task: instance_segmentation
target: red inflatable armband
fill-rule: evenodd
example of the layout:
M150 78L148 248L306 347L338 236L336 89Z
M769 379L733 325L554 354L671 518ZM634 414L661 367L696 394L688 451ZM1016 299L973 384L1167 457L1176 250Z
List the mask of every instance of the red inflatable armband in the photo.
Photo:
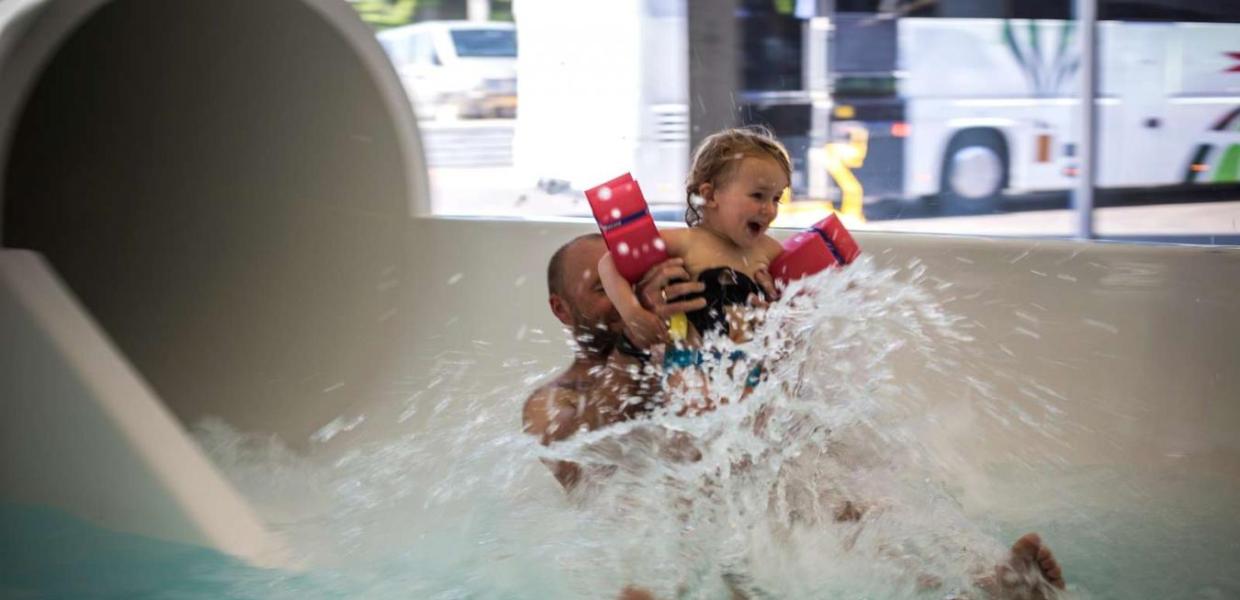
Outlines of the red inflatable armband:
M783 245L784 251L771 263L770 270L773 277L784 284L818 272L832 266L850 264L860 253L860 249L850 234L833 213L809 229L799 233L788 239Z
M628 173L586 191L586 196L606 243L620 274L634 284L652 267L668 258L665 244L659 234L638 183Z

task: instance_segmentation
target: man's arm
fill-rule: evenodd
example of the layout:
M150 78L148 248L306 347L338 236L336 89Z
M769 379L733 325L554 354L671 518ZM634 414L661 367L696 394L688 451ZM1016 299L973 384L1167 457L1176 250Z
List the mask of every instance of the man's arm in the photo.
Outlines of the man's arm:
M532 393L525 403L523 410L523 431L539 438L541 444L548 445L553 442L565 439L580 429L583 424L575 406L568 402L558 401L563 394L556 386L556 382L551 382ZM566 490L570 490L580 481L581 471L580 466L570 461L552 461L544 459L543 461Z

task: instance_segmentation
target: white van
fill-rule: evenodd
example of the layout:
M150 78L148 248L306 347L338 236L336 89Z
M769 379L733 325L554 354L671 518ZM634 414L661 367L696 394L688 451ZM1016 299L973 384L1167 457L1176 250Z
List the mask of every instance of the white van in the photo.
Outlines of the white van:
M420 118L447 118L514 117L516 109L516 31L513 23L493 22L437 21L416 24L382 31L377 36L396 68Z

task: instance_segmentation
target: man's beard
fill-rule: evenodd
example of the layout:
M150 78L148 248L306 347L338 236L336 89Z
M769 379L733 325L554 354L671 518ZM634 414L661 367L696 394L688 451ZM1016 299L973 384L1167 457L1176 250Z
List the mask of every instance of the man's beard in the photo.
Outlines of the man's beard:
M621 334L608 328L606 323L599 323L593 326L580 326L574 327L573 335L578 347L584 352L599 355L605 355L610 353L619 341Z

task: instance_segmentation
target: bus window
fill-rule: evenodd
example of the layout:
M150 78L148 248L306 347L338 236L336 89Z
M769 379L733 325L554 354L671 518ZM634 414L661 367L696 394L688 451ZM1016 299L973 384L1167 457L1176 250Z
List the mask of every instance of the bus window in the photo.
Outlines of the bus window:
M1119 1L1113 0L1099 2L1099 19L1106 20L1172 22L1207 22L1240 23L1240 3L1234 1L1202 0L1129 0Z
M922 0L836 0L836 13L853 13L884 14L907 17L1048 19L1072 19L1073 14L1073 0L940 0L928 3ZM1240 2L1211 0L1098 0L1099 20L1173 22L1240 22Z
M980 18L1059 19L1070 19L1072 12L1072 0L942 0L932 3L916 0L839 0L836 9L838 13L853 13L884 14L903 17Z

